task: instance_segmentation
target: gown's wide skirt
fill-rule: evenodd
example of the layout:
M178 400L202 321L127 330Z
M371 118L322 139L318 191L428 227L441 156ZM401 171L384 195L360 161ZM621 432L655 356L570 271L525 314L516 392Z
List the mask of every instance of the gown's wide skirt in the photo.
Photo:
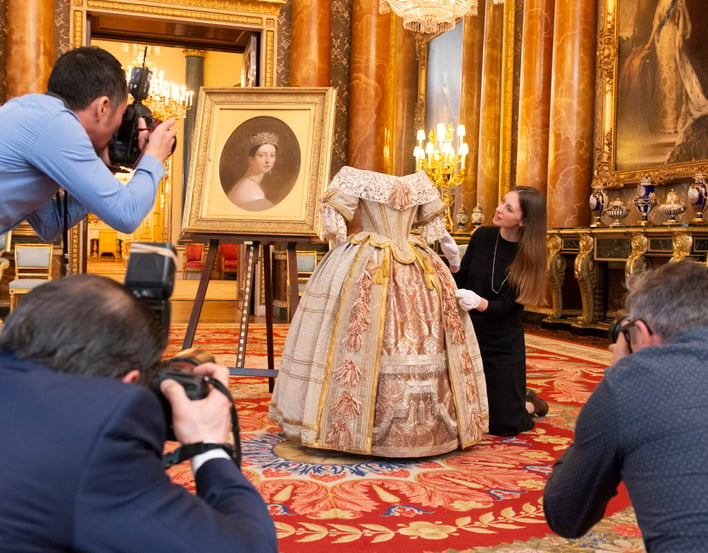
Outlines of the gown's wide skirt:
M389 457L419 457L439 454L477 443L487 429L488 417L486 391L480 355L473 329L467 313L459 310L454 294L455 284L447 268L433 251L421 244L412 244L414 262L403 263L396 260L390 248L376 246L364 236L341 245L326 256L308 282L288 332L269 416L281 425L288 437L310 447Z

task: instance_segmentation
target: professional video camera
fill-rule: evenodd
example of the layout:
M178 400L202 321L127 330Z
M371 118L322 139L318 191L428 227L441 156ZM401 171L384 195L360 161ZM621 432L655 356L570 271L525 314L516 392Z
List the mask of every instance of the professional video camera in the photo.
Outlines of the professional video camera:
M133 167L139 158L141 153L139 138L139 131L147 129L149 132L162 121L153 116L151 110L142 102L148 98L152 76L152 71L146 66L147 46L144 51L142 67L132 67L128 85L128 92L133 98L133 102L127 106L120 126L114 135L109 147L109 155L112 168L116 171L125 171ZM142 128L138 120L142 117L146 125Z

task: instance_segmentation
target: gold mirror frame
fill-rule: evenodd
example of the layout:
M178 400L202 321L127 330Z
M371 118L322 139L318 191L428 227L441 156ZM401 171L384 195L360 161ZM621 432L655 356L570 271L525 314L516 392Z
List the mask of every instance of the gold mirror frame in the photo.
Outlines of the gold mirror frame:
M163 0L72 0L70 16L70 44L72 48L88 44L89 37L86 35L88 14L114 13L129 14L133 17L197 23L256 30L262 31L262 63L263 86L275 86L277 30L278 16L287 0L170 0L169 5ZM84 223L70 230L69 245L71 272L82 272L82 260L87 258L81 239Z
M682 180L687 181L698 172L705 172L708 165L708 160L674 163L660 163L627 170L617 170L617 93L620 51L619 46L618 18L620 2L629 0L603 0L601 4L600 22L597 43L597 64L595 130L594 144L595 150L595 163L592 187L620 188L626 185L638 183L643 175L649 175L656 184L663 184Z

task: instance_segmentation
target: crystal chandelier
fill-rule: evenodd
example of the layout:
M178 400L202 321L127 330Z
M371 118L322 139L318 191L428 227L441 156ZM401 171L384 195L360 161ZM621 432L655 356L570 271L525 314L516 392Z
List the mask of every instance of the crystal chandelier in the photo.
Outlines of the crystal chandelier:
M456 25L456 20L466 15L477 15L478 0L379 0L379 12L383 14L388 13L393 10L395 14L402 18L404 28L414 32L426 34L441 33L451 29ZM501 4L505 0L493 0L494 4Z

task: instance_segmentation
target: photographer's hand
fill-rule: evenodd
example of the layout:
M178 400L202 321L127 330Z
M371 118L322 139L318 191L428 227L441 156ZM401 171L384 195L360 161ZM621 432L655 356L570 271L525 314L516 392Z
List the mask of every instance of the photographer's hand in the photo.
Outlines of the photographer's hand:
M629 348L626 339L622 333L618 333L617 341L609 345L609 350L611 353L611 364L615 364L618 360L630 354Z
M181 385L173 380L167 379L160 384L161 391L171 404L174 430L175 435L180 443L187 444L200 442L211 443L224 443L228 441L231 427L230 409L231 405L228 399L224 394L212 387L207 397L200 400L190 400ZM194 372L220 381L227 386L229 373L228 368L212 363L205 363L194 368Z
M142 150L143 154L149 154L155 157L163 163L172 153L174 144L176 139L175 118L170 118L156 126L149 135L145 141L144 149Z

